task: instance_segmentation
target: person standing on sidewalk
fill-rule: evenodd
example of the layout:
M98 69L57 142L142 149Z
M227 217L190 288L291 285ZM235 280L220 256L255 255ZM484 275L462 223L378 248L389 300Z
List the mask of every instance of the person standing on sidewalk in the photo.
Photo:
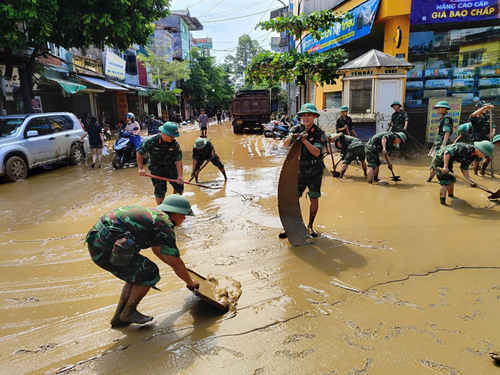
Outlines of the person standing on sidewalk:
M221 117L222 115L220 110L218 110L216 114L217 120L217 124L221 124Z
M201 114L198 119L198 122L200 126L200 137L205 138L207 137L208 121L209 123L208 117L205 113L205 111L203 108L201 111Z
M98 164L98 167L101 168L102 162L102 153L104 142L104 138L103 133L101 128L97 122L97 118L94 116L90 116L89 119L85 134L80 138L81 142L88 134L89 138L90 148L92 153L92 157L93 163L90 168L94 168L97 160Z

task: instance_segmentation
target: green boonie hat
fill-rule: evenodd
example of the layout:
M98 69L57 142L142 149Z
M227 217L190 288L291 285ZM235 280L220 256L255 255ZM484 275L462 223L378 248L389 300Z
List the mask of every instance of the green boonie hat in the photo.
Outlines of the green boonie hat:
M155 119L155 115L153 113L152 115L151 113L150 118Z
M194 216L194 214L191 208L191 204L187 198L181 195L177 194L171 194L165 198L161 204L157 206L157 209L169 213L175 213L187 215Z
M180 135L178 128L178 126L174 123L170 122L166 122L165 124L159 127L159 129L163 134L174 137L179 137Z
M204 148L207 144L207 140L204 138L197 138L195 141L194 147L197 149L199 149Z
M500 135L497 135L493 138L492 143L494 143L500 141Z
M432 108L444 108L451 109L451 108L448 103L449 102L444 101L440 101Z
M300 112L299 110L298 115L300 115L306 113L312 113L318 115L319 118L320 114L317 110L316 106L314 104L310 103L307 103L302 106Z
M494 150L494 146L490 141L484 140L485 141L475 142L474 141L474 146L480 150L482 152L488 157L491 158L493 155Z
M468 133L471 129L471 123L463 123L465 124L461 124L458 128L458 132L461 133Z
M407 137L405 133L403 132L396 132L396 135L400 138L402 139L403 143L405 143L407 139Z
M340 111L348 111L349 110L348 106L342 106L340 109Z
M394 105L399 105L401 107L402 106L400 102L398 101L394 101L391 105L392 108Z

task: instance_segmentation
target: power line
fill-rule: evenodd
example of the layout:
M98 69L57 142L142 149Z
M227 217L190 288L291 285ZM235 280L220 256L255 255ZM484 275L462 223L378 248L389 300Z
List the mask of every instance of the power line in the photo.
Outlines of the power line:
M275 11L273 10L283 9L281 8L276 8L274 9L268 10L255 13L242 16L238 17L224 19L218 20L207 21L203 21L203 23L207 23L222 22L238 19L244 18L260 14L265 13L269 11Z
M191 7L191 8L199 4L205 0L200 0L200 1L190 6L189 7L189 4L187 8Z
M268 8L264 14L262 14L262 15L258 22L256 23L259 24L264 16L269 10L274 1L270 3ZM250 35L255 29L256 28L252 28L248 34L246 35Z
M219 2L207 11L200 16L199 15L200 19L202 17L216 7L225 0L220 0Z
M252 8L260 4L265 3L270 0L262 0L255 3L250 4L236 9L232 9L218 13L214 14L207 15L206 17L211 18L220 17L224 17L234 13L241 13L241 11L245 9ZM197 17L200 18L202 17Z

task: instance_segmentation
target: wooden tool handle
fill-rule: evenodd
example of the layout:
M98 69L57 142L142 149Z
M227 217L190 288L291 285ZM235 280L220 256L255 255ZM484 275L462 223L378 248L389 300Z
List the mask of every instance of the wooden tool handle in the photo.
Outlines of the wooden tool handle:
M469 181L463 177L451 172L448 172L448 174L458 179L470 184L470 181ZM476 183L477 187L491 194L493 194L493 192L492 192L486 188ZM439 167L437 167L437 169L444 173L444 172L443 168Z

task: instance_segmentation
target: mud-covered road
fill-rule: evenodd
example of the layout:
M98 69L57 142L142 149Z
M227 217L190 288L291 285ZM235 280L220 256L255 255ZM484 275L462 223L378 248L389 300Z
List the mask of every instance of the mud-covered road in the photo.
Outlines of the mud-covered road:
M450 207L439 206L438 183L425 184L430 159L420 154L394 160L394 170L404 180L396 185L390 181L388 168L382 165L381 178L387 181L370 187L354 162L341 181L325 173L316 228L322 235L313 245L291 248L287 240L277 239L281 228L277 206L277 182L286 151L278 141L255 135L232 135L230 124L210 127L208 134L227 169L228 181L224 189L212 190L186 186L185 193L192 203L197 216L189 218L176 230L179 248L186 264L201 274L240 281L242 292L235 315L221 316L213 308L191 294L168 266L160 263L149 249L143 252L157 262L161 271L160 291L151 290L141 305L141 311L155 317L153 324L110 330L109 322L123 283L93 264L83 246L84 235L102 214L117 207L133 204L155 206L151 181L138 175L136 168L114 171L108 156L103 170L83 166L64 167L34 175L20 183L0 184L0 373L171 374L489 374L498 372L488 352L500 349L500 239L498 229L500 206L491 205L482 191L457 183L456 198ZM198 133L192 125L178 138L184 152L185 178L190 174L192 145ZM200 183L223 185L223 176L210 164L200 174ZM499 180L479 177L478 181L496 190L500 187ZM307 216L309 202L302 198L302 212Z

